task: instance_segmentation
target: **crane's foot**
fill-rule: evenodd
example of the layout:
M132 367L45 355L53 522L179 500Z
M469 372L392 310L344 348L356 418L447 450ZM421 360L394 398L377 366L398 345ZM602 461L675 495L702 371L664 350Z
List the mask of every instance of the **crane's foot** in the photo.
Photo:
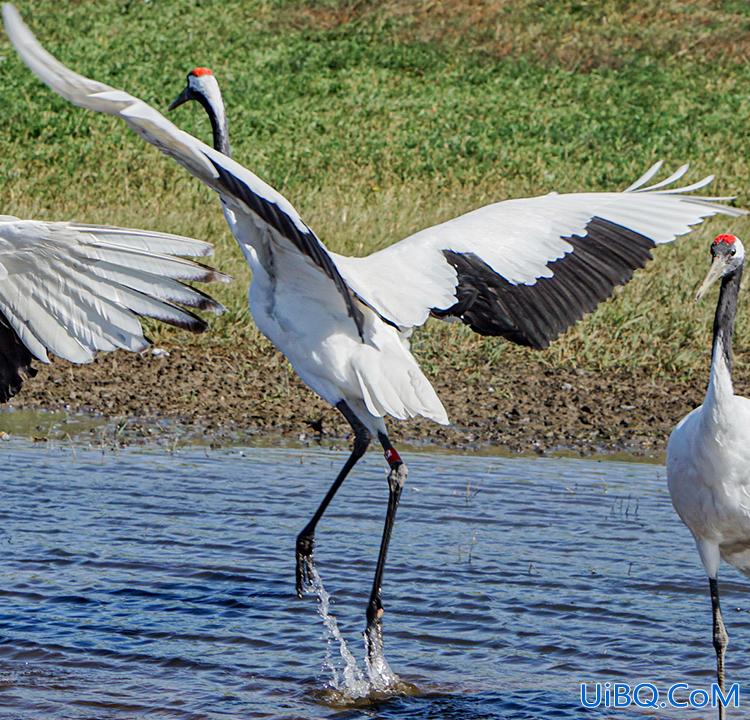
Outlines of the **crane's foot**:
M383 635L382 618L384 614L384 610L381 602L378 598L369 603L366 611L367 626L365 632L368 660L371 665L378 662L383 656Z
M303 597L306 591L312 588L313 584L313 580L314 562L313 558L314 536L303 532L298 535L296 543L296 593L299 598Z
M720 622L714 629L713 642L716 653L717 661L717 681L722 694L725 695L725 656L728 643L728 636L723 621L719 614ZM719 720L725 720L726 716L726 710L724 706L719 704Z

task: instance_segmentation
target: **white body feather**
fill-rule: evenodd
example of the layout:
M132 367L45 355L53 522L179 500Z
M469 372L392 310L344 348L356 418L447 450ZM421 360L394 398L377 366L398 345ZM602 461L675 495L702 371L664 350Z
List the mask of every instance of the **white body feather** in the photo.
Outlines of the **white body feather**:
M750 399L735 395L725 362L719 353L712 369L709 388L704 403L690 413L676 426L669 439L667 469L669 489L675 510L693 534L708 577L716 579L721 558L750 576Z

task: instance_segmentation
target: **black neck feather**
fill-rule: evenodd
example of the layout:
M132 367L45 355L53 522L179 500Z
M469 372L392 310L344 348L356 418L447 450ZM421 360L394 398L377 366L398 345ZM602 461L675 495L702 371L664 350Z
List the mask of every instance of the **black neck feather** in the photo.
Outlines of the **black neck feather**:
M212 127L213 141L213 145L215 149L230 157L231 157L231 150L229 142L228 125L225 114L223 114L221 119L213 106L204 95L198 93L196 97L208 114Z
M723 277L720 293L715 315L713 333L714 337L713 344L714 357L719 351L723 354L727 369L731 376L733 365L732 340L743 268L741 265L737 270Z

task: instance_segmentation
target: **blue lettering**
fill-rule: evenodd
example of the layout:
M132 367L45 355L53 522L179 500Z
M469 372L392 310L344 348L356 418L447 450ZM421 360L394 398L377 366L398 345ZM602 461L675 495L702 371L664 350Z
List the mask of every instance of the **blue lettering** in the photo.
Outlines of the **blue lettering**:
M681 701L676 698L674 693L679 690L683 690L687 691L690 686L686 683L677 683L670 687L668 691L668 701L671 706L678 708L682 707L686 707L690 704L685 701Z
M654 708L670 706L676 708L704 708L710 704L713 707L741 707L741 684L733 683L725 693L716 682L712 684L710 690L700 689L690 690L689 684L684 682L674 684L667 689L667 702L663 702L659 705L660 691L653 683L643 682L632 687L627 683L580 683L580 701L582 706L588 708L597 708L602 706L614 708L623 708L633 705L642 708Z
M630 691L630 686L625 683L613 683L613 703L608 707L620 708L627 707L631 704Z
M740 707L740 686L737 682L731 685L726 695L723 694L717 683L713 683L711 687L711 703L714 708L718 705L725 707Z
M710 699L709 693L705 690L701 689L696 689L691 692L689 697L690 703L693 707L699 708L703 708L709 703Z
M633 688L633 703L639 707L657 707L658 702L659 692L655 685L648 683L640 683ZM640 696L642 690L645 690L650 693L650 697L642 698Z
M595 708L600 706L602 698L601 697L601 683L595 683L595 699L591 700L588 698L587 687L585 683L581 683L581 705L590 708Z

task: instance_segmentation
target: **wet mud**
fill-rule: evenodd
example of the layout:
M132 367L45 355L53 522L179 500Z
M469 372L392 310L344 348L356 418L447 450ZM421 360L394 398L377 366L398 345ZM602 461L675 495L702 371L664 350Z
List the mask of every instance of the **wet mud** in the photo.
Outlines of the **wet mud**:
M39 368L39 373L10 404L13 409L90 414L97 423L74 423L74 432L95 432L96 426L107 423L127 441L164 435L217 445L252 442L271 435L291 442L344 441L350 433L345 421L298 380L284 359L269 347L238 348L221 345L184 345L138 355L119 353L102 355L90 365L76 367L60 361ZM454 423L446 428L422 419L388 423L393 439L404 443L462 450L488 448L525 453L544 453L567 450L582 454L623 452L658 457L664 451L670 430L683 415L702 401L705 385L704 376L679 379L637 371L612 369L605 372L579 367L551 367L530 355L522 364L509 363L501 369L470 373L447 367L428 374ZM12 413L0 416L0 430L8 431ZM25 422L23 433L33 435L36 429Z

